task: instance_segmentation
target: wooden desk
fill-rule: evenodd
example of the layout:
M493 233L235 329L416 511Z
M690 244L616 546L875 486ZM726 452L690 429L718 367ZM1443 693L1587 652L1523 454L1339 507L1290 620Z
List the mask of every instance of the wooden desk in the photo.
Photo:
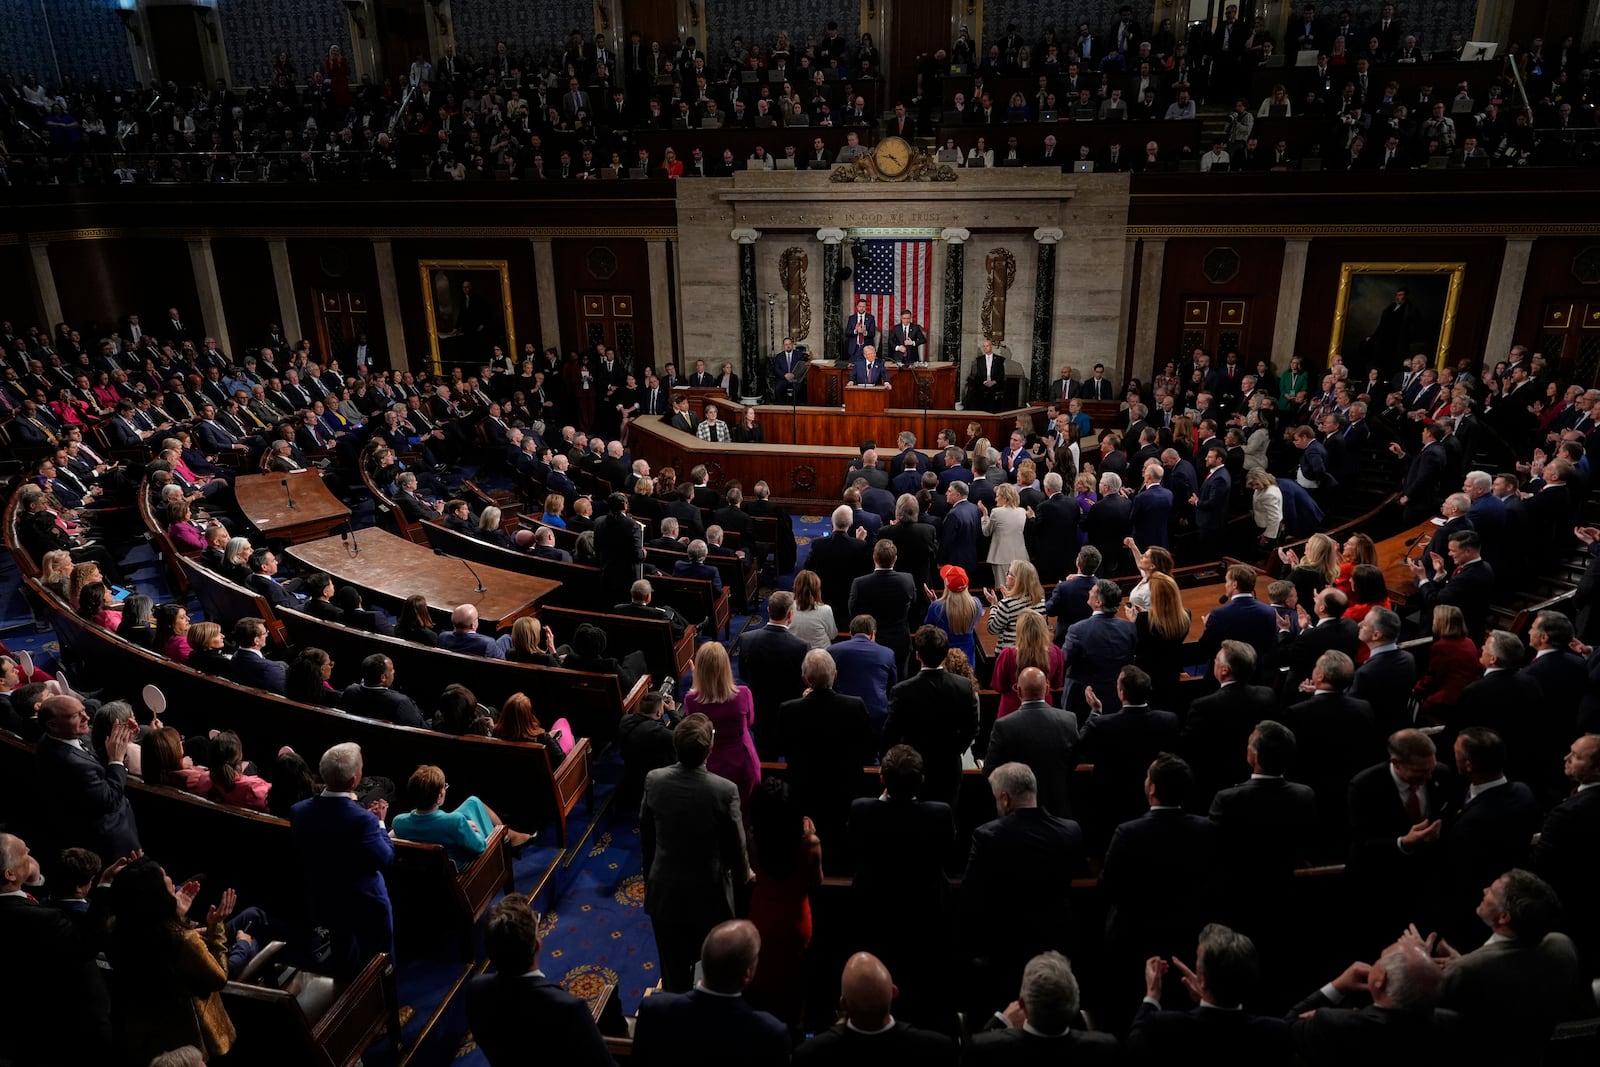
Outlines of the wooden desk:
M1409 529L1377 543L1378 565L1383 571L1391 600L1397 607L1405 605L1416 593L1416 582L1407 561L1421 558L1428 543L1440 527L1430 518Z
M955 364L948 362L933 362L922 368L889 365L890 383L888 407L951 410L957 400ZM808 373L807 400L816 405L842 406L851 368L818 360L812 362Z
M880 416L887 411L890 399L890 389L880 385L849 384L844 387L844 407L847 414Z
M314 470L289 474L264 474L241 476L233 480L234 491L242 515L268 538L295 543L325 537L334 529L349 521L352 512L325 485L319 472ZM290 506L291 493L294 506Z
M434 613L447 617L457 604L470 603L477 607L482 620L492 623L496 629L505 629L519 617L534 613L540 600L561 586L559 582L473 563L486 591L476 592L477 583L467 565L457 558L436 556L431 549L374 528L360 532L358 555L338 537L295 545L288 553L304 568L328 572L338 584L352 584L389 609L397 608L411 595L423 595Z

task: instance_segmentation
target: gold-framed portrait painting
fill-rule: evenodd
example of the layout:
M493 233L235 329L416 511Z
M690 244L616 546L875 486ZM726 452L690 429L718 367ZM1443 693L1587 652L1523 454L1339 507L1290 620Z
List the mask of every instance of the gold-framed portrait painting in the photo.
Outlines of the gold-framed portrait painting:
M1386 373L1419 352L1436 368L1444 366L1449 354L1466 267L1461 262L1347 262L1342 264L1330 342L1330 356L1341 353L1346 363L1366 367L1377 366Z
M474 370L489 362L497 345L513 357L517 353L508 264L505 260L420 260L419 265L421 289L432 367L435 373L457 366Z

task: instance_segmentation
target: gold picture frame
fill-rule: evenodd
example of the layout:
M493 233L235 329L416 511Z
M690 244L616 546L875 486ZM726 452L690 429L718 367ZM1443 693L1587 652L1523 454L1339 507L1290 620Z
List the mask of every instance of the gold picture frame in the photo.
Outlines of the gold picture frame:
M1347 363L1354 357L1366 364L1376 363L1388 371L1401 353L1428 355L1427 346L1431 341L1433 367L1442 368L1448 359L1466 268L1464 262L1345 262L1341 266L1328 359L1342 353ZM1416 310L1409 315L1413 328L1388 351L1377 351L1373 343L1399 288L1408 289L1407 300ZM1437 331L1432 325L1437 314Z
M489 362L492 345L500 345L505 353L518 358L508 262L504 260L427 259L419 261L419 273L432 373L441 374L446 361L465 366ZM496 291L475 303L465 328L458 318L464 282L471 282L475 296L484 283L492 282Z

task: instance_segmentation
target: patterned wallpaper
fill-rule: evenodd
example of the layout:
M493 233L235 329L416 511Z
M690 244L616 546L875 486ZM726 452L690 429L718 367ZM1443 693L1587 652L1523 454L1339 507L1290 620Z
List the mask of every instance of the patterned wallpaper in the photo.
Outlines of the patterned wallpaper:
M348 59L352 51L348 18L340 0L217 0L232 82L237 86L268 83L277 51L286 51L293 66L297 83L304 83L314 69L320 69L330 46L337 44Z
M1408 33L1416 33L1420 49L1430 51L1448 46L1452 33L1458 32L1466 39L1472 39L1478 6L1477 0L1415 0L1411 4L1399 4L1397 12Z
M5 25L0 37L0 69L17 75L19 84L23 73L34 72L46 87L58 84L58 63L60 76L81 79L99 77L106 85L129 84L134 79L126 32L110 0L30 0L0 0L0 24Z
M1054 25L1058 39L1069 41L1076 39L1076 29L1079 23L1087 20L1093 33L1103 35L1111 29L1118 10L1126 0L1068 0L1064 3L1047 0L985 0L983 11L985 45L1002 39L1008 25L1015 23L1024 40L1031 45L1042 39L1046 25ZM1134 3L1136 13L1149 10L1144 4Z
M480 58L493 54L495 43L505 40L513 53L529 50L539 57L564 45L573 29L579 30L586 41L592 40L595 32L593 6L586 0L451 0L458 53Z
M788 32L792 43L803 47L806 35L813 33L822 38L829 20L838 22L840 35L848 41L853 52L859 38L861 8L858 0L705 0L708 32L718 54L726 50L736 36L750 44L759 43L770 50L779 31ZM923 17L913 4L903 8L909 17Z

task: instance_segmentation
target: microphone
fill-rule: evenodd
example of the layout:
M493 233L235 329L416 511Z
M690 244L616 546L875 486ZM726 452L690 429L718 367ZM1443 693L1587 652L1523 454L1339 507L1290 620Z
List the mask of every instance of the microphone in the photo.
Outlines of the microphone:
M341 532L340 537L348 552L353 555L359 555L360 551L359 544L355 534L355 528L352 520L347 519L345 524L346 532Z
M448 557L457 559L471 574L475 580L476 584L476 592L481 594L487 591L483 584L479 575L469 562L459 557ZM447 555L442 549L433 549L436 556L444 557Z
M292 495L287 478L282 478L280 483L285 490L287 505L290 510L297 509L297 505Z

